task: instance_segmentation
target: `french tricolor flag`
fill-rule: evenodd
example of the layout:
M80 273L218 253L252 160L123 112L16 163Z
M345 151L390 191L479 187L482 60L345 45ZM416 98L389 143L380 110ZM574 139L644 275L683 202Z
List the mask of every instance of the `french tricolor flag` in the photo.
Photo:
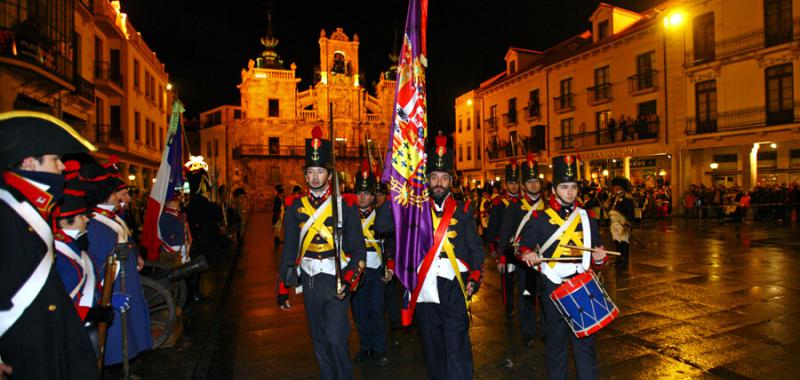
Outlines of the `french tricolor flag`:
M143 228L140 244L147 250L147 260L154 261L159 259L160 248L162 244L162 240L159 228L159 220L165 204L183 185L183 156L182 147L183 137L180 123L181 115L184 110L183 106L177 99L173 105L169 128L167 132L166 143L162 156L162 160L148 199Z

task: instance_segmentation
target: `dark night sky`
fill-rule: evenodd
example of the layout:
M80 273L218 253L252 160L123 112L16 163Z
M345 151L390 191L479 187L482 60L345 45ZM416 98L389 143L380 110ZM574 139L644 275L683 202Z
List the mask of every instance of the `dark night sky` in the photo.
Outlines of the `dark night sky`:
M454 98L505 69L503 57L509 46L541 50L589 28L588 18L601 1L594 0L429 0L428 59L428 82L429 124L431 128L452 131ZM239 103L240 70L247 65L248 59L257 57L263 49L259 40L266 32L267 0L227 1L147 0L122 0L122 9L163 63L187 108L186 115L191 117L218 105ZM361 70L367 77L361 81L373 92L371 84L390 64L388 55L392 49L395 28L402 31L408 0L314 0L272 0L273 30L280 43L277 49L287 67L292 62L297 63L301 91L312 84L314 67L319 61L318 41L320 29L325 28L329 35L335 27L342 27L350 37L356 32L361 40L359 55ZM661 2L661 0L612 0L606 2L636 11L641 11Z

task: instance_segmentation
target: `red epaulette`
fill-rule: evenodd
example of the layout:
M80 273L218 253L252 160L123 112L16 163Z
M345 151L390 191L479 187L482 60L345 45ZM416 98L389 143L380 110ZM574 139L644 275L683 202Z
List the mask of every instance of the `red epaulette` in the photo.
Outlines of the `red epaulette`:
M285 199L285 203L286 207L288 207L292 206L293 202L301 197L301 195L297 194L293 194Z
M533 210L532 213L532 218L537 218L543 213L539 210Z
M495 198L494 197L491 201L493 206L498 206L501 202L501 198L499 197Z
M585 210L587 211L588 216L594 219L597 219L597 216L595 212L590 209Z
M355 194L347 193L341 195L343 200L347 203L348 206L352 207L358 204L358 198Z

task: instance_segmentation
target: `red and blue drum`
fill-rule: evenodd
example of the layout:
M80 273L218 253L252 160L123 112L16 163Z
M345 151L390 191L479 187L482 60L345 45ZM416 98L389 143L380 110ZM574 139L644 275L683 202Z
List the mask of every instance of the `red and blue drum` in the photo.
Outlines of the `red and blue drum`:
M567 322L572 331L579 339L591 335L607 325L618 316L619 310L609 297L592 271L587 271L568 280L550 294L550 298Z

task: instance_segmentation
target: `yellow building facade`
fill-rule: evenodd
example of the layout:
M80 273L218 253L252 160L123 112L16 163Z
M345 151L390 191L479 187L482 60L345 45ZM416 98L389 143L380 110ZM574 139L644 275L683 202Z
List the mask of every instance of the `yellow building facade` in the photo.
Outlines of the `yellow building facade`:
M26 3L0 2L0 30L3 40L0 44L0 111L24 109L49 113L63 119L99 148L98 156L103 159L113 155L120 157L122 174L131 184L141 188L149 188L159 165L168 121L168 111L173 95L167 90L168 78L165 68L122 11L119 1L97 0L67 0L49 3L42 7L28 9Z
M545 163L554 155L575 154L581 158L583 178L600 183L618 174L649 187L670 183L675 197L694 184L721 184L745 186L798 181L800 170L800 131L798 107L793 94L797 81L793 73L798 54L800 0L768 0L755 2L742 0L696 2L675 0L638 14L602 3L590 17L592 28L542 52L510 47L505 57L506 69L455 100L456 145L482 146L485 154L477 160L468 161L466 152L455 161L466 185L497 180L510 157L522 158L526 152L533 152ZM467 131L458 124L469 114L484 127L477 131Z
M330 138L330 121L333 120L334 130L333 140L337 158L338 169L342 174L345 183L350 183L363 158L372 157L374 163L380 162L386 150L396 82L391 73L383 73L372 95L363 85L358 63L359 40L357 35L349 36L339 27L330 34L322 29L318 42L320 61L314 84L306 90L297 89L301 79L296 74L297 66L293 63L286 70L275 51L278 41L268 27L268 35L261 40L266 50L241 71L242 81L238 86L241 94L241 102L239 106L216 109L204 112L201 121L201 147L220 145L220 157L218 163L226 167L219 169L218 185L225 185L231 189L240 188L266 195L279 183L290 190L292 186L305 184L302 174L305 144L314 127L322 127L325 138ZM221 118L208 124L202 121L221 111L229 116L231 112L240 112L240 117ZM216 149L212 147L214 155L213 161L217 158Z

